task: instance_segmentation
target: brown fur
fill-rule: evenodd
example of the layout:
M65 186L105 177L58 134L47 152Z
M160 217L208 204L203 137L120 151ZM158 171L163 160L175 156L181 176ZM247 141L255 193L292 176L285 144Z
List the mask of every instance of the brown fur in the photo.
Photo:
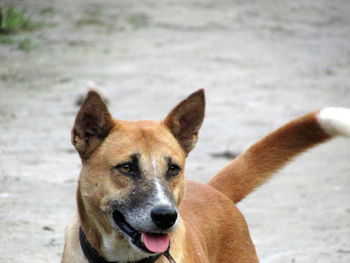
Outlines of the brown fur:
M79 112L72 133L72 141L82 159L83 168L80 175L77 193L78 214L67 228L62 263L87 262L79 245L78 228L82 228L92 246L105 258L123 256L131 251L127 242L110 223L109 212L114 202L128 199L134 182L129 177L121 175L112 167L127 159L130 154L136 152L141 153L140 158L144 172L142 178L145 182L139 190L146 193L149 186L148 181L157 178L172 195L179 209L181 219L177 227L170 233L171 247L170 253L177 263L203 263L228 262L251 263L258 262L254 246L251 240L245 219L234 204L243 198L266 180L274 172L299 153L329 138L317 122L316 113L306 115L286 125L264 138L223 169L207 185L184 180L184 172L185 158L195 145L204 115L204 91L199 90L175 107L163 122L145 121L130 122L113 119L99 95L95 91L90 91L87 98ZM181 167L180 173L175 177L170 179L163 176L167 165L165 157L169 157ZM163 263L168 262L164 257L160 257L156 262ZM136 255L134 261L140 258Z
M239 156L225 167L207 183L228 196L232 200L236 203L242 199L256 188L262 184L275 172L282 167L294 157L308 149L331 138L331 137L321 129L316 117L318 112L314 112L301 117L283 126L277 130L271 133L252 146L245 152Z

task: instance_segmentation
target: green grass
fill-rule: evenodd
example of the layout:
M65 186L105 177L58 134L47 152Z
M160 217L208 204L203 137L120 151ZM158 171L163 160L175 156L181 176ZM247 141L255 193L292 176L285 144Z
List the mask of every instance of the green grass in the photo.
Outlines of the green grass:
M79 27L85 26L86 25L103 26L104 24L102 12L100 7L94 7L93 9L86 11L80 19L76 22L76 26Z
M44 24L42 23L34 22L25 12L18 8L13 6L4 7L0 5L0 45L4 45L13 46L20 50L24 52L29 52L37 48L38 45L32 39L32 37L20 37L20 33L25 32L29 32L41 28ZM47 14L54 11L52 8L48 8L44 10L40 10L45 14Z
M25 12L13 6L5 7L7 8L3 7L0 6L0 34L12 34L16 33L20 31L31 31L36 29L41 26L40 25L40 24L32 21L28 15L24 13Z
M134 29L139 29L144 28L148 26L150 21L149 22L149 17L145 14L139 13L141 14L133 14L128 16L127 21L130 25L132 25Z
M23 38L21 39L15 38L11 36L6 35L4 36L0 35L0 45L10 45L18 47L16 48L18 49L25 52L29 52L37 48L39 46L30 38Z
M55 14L56 10L52 7L45 7L47 8L43 8L40 10L40 14L43 15L51 15Z
M6 36L1 36L0 34L0 45L11 45L17 43L17 41L10 37Z
M18 49L25 52L29 52L35 49L37 46L30 38L26 38L21 40L18 42Z

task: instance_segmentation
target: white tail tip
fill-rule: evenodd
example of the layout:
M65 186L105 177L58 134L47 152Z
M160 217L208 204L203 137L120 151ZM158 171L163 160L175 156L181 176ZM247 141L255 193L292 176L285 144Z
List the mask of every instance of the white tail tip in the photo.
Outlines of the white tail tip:
M95 82L91 80L89 81L88 81L86 85L88 89L97 89L97 86Z
M330 108L325 108L321 110L317 116L317 118L321 126L324 130L325 132L331 136L335 136L338 135L350 137L350 109L346 108L334 107L328 107Z

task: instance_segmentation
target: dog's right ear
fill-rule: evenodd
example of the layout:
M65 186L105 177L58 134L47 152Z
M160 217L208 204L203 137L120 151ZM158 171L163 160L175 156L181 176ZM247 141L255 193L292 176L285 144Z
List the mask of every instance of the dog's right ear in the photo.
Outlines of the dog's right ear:
M204 90L200 89L192 94L184 100L177 105L168 115L163 122L170 130L173 135L177 140L187 155L192 150L196 143L198 138L198 133L203 121L205 112L205 99Z
M84 160L88 159L93 151L101 144L104 138L108 135L114 124L112 117L108 110L106 105L100 95L96 91L92 90L88 92L87 96L80 109L76 117L71 137L72 143L77 150L81 158Z

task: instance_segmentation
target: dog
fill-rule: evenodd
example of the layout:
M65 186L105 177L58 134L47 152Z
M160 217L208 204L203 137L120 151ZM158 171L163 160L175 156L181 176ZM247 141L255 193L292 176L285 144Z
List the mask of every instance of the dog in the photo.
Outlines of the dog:
M258 262L255 248L251 239L245 219L235 205L257 187L264 183L271 175L300 153L337 135L350 136L350 109L342 108L327 108L302 116L271 133L245 151L225 167L206 184L186 181L184 177L185 158L196 144L205 113L205 98L203 90L198 90L182 101L160 122L143 120L137 121L128 121L113 119L102 98L96 91L90 90L76 117L72 133L72 142L80 156L82 164L77 190L77 215L67 227L61 263L92 263L103 262L164 263L168 262L185 263L209 263L228 262L251 263Z

